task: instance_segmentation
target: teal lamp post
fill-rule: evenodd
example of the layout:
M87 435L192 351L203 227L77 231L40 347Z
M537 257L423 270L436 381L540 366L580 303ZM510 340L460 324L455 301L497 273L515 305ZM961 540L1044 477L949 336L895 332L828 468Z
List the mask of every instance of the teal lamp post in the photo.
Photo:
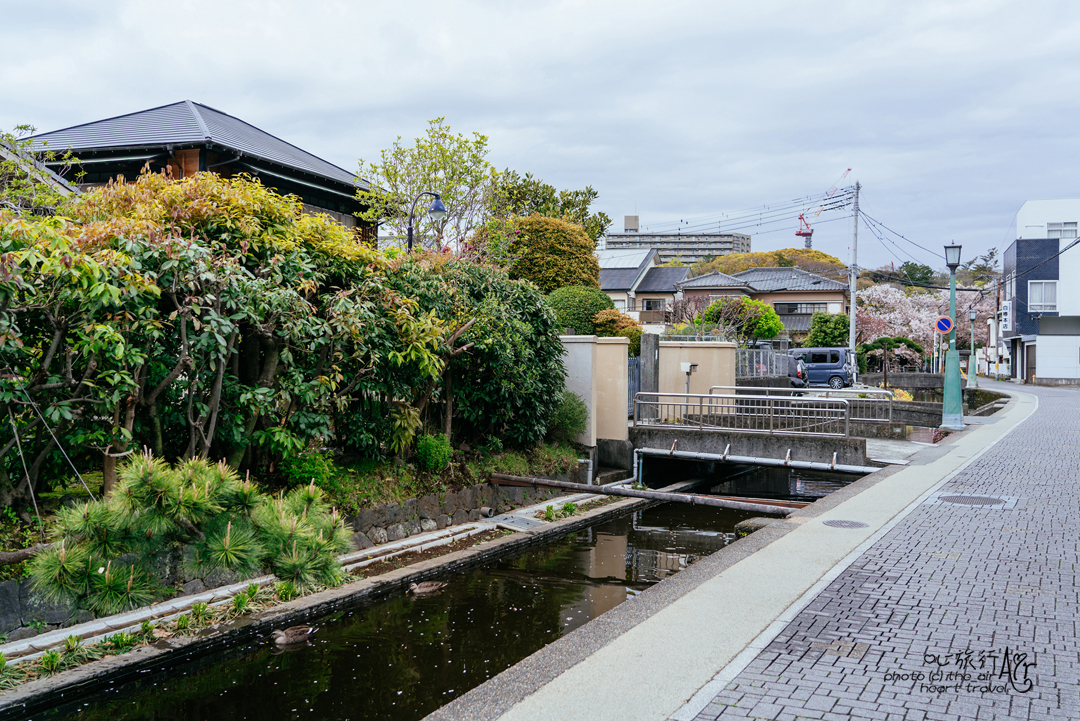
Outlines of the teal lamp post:
M956 431L964 430L963 417L963 403L958 352L956 346L956 270L960 263L961 245L946 245L945 249L946 263L950 272L950 318L952 325L949 335L949 347L945 357L943 411L941 429Z
M968 370L968 388L978 388L978 364L976 360L975 349L975 336L974 331L978 313L974 308L969 311L969 318L971 326L971 344L970 342L971 353L969 357Z

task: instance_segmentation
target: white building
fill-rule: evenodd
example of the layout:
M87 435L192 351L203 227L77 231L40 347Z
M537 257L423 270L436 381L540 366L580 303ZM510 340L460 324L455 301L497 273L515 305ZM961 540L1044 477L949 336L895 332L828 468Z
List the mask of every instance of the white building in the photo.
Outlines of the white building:
M1004 252L1002 305L999 310L1001 339L1008 347L1012 359L1011 372L1013 377L1040 384L1080 384L1080 282L1080 247L1078 235L1080 220L1080 199L1026 201L1016 215L1016 239Z

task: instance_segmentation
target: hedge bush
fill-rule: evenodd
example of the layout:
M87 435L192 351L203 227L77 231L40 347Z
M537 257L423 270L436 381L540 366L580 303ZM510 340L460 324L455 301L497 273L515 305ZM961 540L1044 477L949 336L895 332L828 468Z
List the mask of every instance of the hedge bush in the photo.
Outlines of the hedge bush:
M631 357L637 357L640 353L641 336L643 332L641 325L631 317L615 309L609 309L597 313L594 317L594 323L596 330L596 335L600 337L627 337L630 342L627 354Z
M594 254L595 244L581 226L563 220L533 215L528 217L514 220L511 226L511 240L509 248L513 260L510 269L511 278L525 279L535 283L545 294L565 286L585 286L599 289L599 264Z
M569 391L563 391L559 407L548 430L548 437L555 440L563 439L570 440L586 430L588 426L589 415L587 406L581 397Z
M608 296L597 288L581 286L560 287L547 296L547 300L554 312L560 333L564 328L573 328L575 335L592 335L596 333L594 318L600 311L614 308L614 304Z

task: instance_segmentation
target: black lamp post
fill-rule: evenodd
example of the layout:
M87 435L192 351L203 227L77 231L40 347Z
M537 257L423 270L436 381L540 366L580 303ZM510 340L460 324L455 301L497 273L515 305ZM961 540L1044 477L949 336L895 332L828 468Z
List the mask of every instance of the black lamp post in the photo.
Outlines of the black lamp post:
M414 216L417 203L421 197L427 195L432 196L433 200L428 208L428 214L433 220L437 222L446 216L446 209L439 194L431 191L421 191L414 199L411 206L408 222L407 239L407 252L411 253L413 245L413 230Z

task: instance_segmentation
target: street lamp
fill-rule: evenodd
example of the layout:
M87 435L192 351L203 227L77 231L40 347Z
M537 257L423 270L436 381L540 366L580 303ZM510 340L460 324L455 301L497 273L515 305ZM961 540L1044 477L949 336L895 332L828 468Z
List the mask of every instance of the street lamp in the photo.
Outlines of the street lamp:
M952 325L949 335L949 348L945 356L943 411L941 429L956 431L964 430L963 417L963 401L960 380L959 355L956 346L956 270L960 263L961 245L946 245L945 250L946 263L950 272L950 318Z
M428 208L428 214L433 220L437 222L446 216L446 208L442 202L439 194L431 191L421 191L414 199L411 206L408 222L407 239L407 251L411 254L413 243L413 224L416 205L420 198L426 195L432 196L433 200Z
M975 335L974 331L978 313L975 309L969 309L969 318L971 326L971 353L969 357L968 380L968 388L978 388L978 383L977 379L978 373L978 367L975 352Z

